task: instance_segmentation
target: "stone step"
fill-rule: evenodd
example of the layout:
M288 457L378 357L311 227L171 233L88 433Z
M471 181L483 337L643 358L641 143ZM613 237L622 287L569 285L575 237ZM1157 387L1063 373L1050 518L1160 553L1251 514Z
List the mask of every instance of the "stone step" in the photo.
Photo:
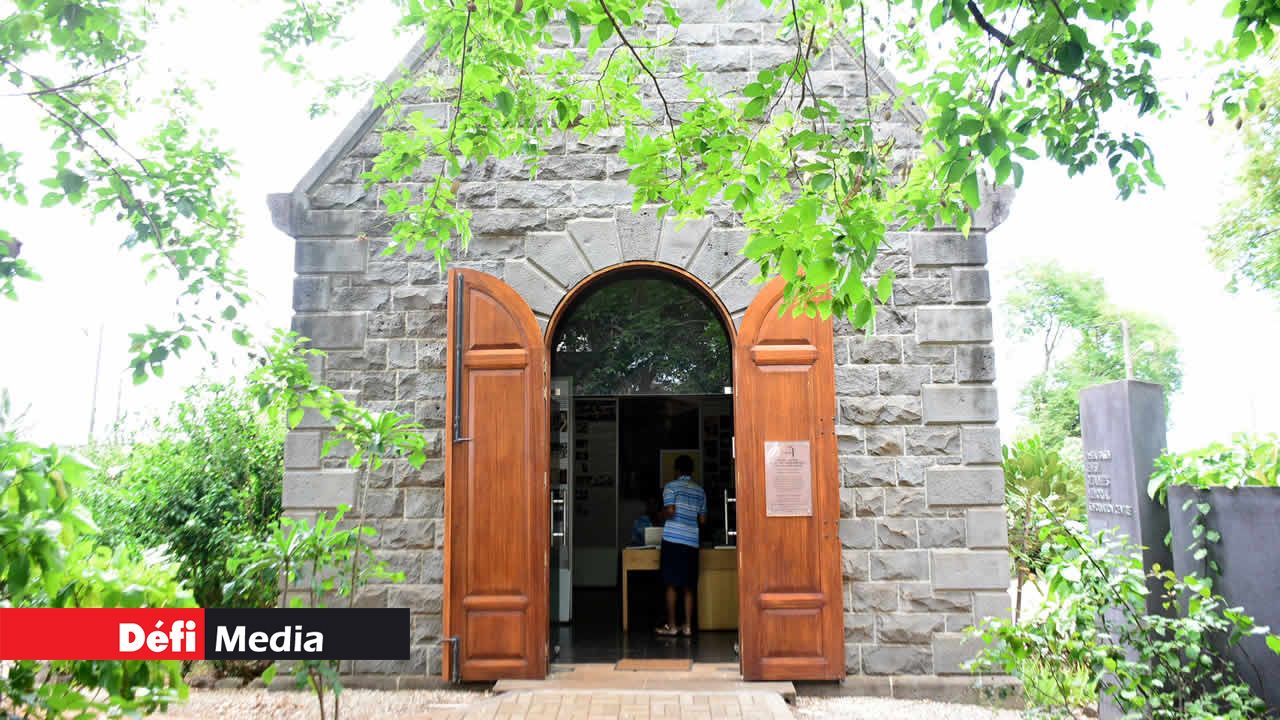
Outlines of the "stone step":
M734 665L697 664L687 671L616 670L610 665L556 665L545 680L499 680L493 687L494 694L541 691L660 691L690 693L727 693L744 692L776 694L788 703L794 702L797 693L792 682L750 682L743 680Z
M411 720L514 720L518 718L558 718L568 720L634 720L640 718L660 718L664 720L795 720L793 713L782 697L775 693L756 690L720 692L653 690L562 690L526 690L506 692L483 699L467 707L415 718Z

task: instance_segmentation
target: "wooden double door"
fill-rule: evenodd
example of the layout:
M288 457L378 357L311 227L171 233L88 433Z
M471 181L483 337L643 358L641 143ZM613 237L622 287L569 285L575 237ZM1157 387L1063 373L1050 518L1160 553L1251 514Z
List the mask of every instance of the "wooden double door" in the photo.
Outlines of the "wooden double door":
M550 556L549 437L549 345L526 302L501 280L478 271L454 269L449 276L448 436L446 443L445 570L444 634L455 646L446 645L444 674L466 681L542 677L547 673ZM783 284L778 279L765 286L747 311L734 341L735 422L741 670L748 680L838 679L844 676L838 481L834 427L835 404L831 322L781 312ZM770 516L766 499L765 442L783 442L809 450L812 513L804 516Z

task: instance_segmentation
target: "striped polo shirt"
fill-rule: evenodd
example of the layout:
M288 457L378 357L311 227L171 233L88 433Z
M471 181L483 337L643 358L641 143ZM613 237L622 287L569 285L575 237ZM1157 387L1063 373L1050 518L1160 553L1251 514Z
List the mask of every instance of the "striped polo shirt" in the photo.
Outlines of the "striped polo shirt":
M694 547L699 546L699 533L698 516L707 514L706 496L703 489L688 476L681 476L666 485L663 491L663 507L674 505L676 509L674 517L667 519L663 527L663 541Z

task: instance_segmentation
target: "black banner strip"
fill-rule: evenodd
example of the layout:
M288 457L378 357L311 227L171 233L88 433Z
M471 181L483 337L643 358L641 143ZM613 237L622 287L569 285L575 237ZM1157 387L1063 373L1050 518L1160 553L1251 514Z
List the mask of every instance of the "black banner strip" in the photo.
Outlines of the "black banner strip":
M406 608L384 609L292 609L212 609L205 609L204 638L204 654L207 659L319 659L342 660L401 660L410 658L410 611Z

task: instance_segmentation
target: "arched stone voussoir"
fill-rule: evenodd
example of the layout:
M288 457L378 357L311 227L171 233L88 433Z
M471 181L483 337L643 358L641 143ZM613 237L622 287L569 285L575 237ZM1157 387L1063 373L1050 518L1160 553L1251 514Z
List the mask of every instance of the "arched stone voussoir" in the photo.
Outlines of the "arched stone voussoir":
M663 222L658 217L656 206L647 206L633 212L629 207L620 207L615 211L618 234L623 260L652 260L656 258L658 242Z
M536 315L550 316L566 292L564 288L557 285L547 273L526 259L505 262L502 279L509 285L525 300Z
M530 232L525 239L525 255L565 287L572 287L589 274L592 270L576 241L567 232Z
M705 218L689 220L668 217L663 225L659 238L657 259L662 262L689 269L710 233L714 221L710 218Z
M713 228L709 232L701 247L693 258L686 264L686 268L710 287L716 286L743 261L742 250L746 243L748 232L742 228Z
M741 258L740 265L719 285L713 288L731 315L737 318L744 312L761 289L761 284L752 281L759 275L759 268L755 263L745 258Z
M566 233L578 246L590 264L592 270L599 270L622 261L617 223L612 218L580 218L566 222Z

